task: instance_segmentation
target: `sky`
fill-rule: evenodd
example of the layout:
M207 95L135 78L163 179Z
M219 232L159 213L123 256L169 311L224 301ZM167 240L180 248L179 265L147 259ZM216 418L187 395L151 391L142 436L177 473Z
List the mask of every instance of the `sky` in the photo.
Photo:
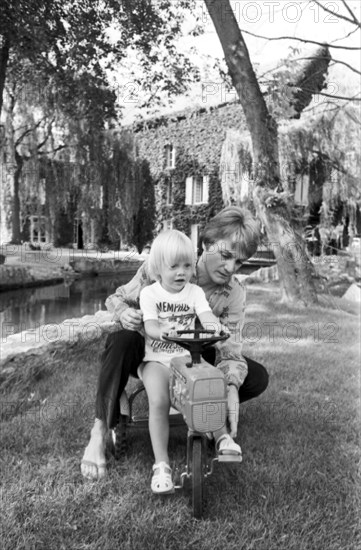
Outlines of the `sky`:
M329 42L343 37L348 34L353 27L345 21L323 10L313 2L306 0L302 1L274 0L259 0L255 1L241 0L235 0L231 2L238 23L241 29L269 37L286 36L296 36L300 38L310 38L320 42L325 41ZM257 39L245 34L245 38L254 62L259 63L270 62L283 56L285 44L292 43L285 41L273 42ZM219 41L204 4L202 0L199 1L202 6L203 20L207 26L207 33L199 39L200 47L212 50L215 55L223 55ZM350 17L341 0L323 1L324 6L336 13ZM355 46L360 46L360 31L340 43ZM358 19L361 20L361 2L354 0L348 2ZM340 53L346 57L351 57L360 65L360 53ZM298 44L294 40L292 44Z
M326 41L341 45L361 47L361 29L345 38L356 27L330 13L326 12L314 2L306 0L293 1L285 0L232 0L231 4L241 30L268 37L288 36L314 40L320 42ZM276 67L281 59L288 55L289 46L307 48L307 46L298 41L288 40L270 41L244 34L243 35L250 53L252 63L260 73ZM223 59L223 53L221 45L203 0L198 0L201 19L205 33L197 38L184 37L179 45L186 49L194 45L202 56ZM165 108L166 112L192 106L202 106L205 102L204 90L207 82L193 84L189 99L178 98L171 108ZM335 59L339 59L361 70L361 60L360 51L331 49L331 54ZM205 101L208 105L236 99L236 95L227 93L219 80L214 87L215 93ZM351 14L347 12L342 0L323 1L323 5L333 12L350 18ZM350 0L348 4L359 21L361 20L361 0ZM340 83L338 79L342 78L336 70L330 70L331 89L336 93ZM124 112L124 122L131 122L136 109L128 105ZM361 84L360 76L346 68L347 77Z

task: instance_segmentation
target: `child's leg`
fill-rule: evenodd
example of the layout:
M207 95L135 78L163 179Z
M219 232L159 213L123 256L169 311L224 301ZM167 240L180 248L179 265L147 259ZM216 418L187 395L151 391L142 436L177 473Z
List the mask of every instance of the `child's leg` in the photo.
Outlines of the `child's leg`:
M154 362L147 362L144 367L142 374L143 382L148 396L149 406L149 430L156 464L163 461L169 464L168 450L169 430L169 411L170 407L169 386L169 368L160 363Z

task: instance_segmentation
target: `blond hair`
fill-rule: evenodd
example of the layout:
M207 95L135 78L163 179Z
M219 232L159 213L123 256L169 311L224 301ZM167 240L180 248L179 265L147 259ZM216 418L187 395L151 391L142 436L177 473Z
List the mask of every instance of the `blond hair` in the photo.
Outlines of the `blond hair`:
M195 254L191 240L184 234L177 230L168 230L160 233L153 242L151 247L148 264L151 277L160 282L164 266L171 266L180 261L187 261L195 268Z

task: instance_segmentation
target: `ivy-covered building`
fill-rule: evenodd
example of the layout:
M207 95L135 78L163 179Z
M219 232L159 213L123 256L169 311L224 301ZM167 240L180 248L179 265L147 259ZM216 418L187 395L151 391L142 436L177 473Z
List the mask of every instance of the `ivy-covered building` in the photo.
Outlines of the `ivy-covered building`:
M237 101L206 109L190 110L144 121L133 126L138 149L138 155L149 162L151 175L155 181L158 231L162 228L177 228L187 233L196 246L201 226L224 206L221 179L227 178L227 169L235 173L234 159L238 159L238 176L237 180L238 196L247 200L250 186L247 177L251 167L249 135L241 106ZM304 226L316 227L319 223L326 192L330 194L330 188L344 185L338 181L340 172L333 170L334 165L322 151L313 151L311 155L303 153L302 134L297 130L294 135L280 137L284 144L280 146L282 179L292 199L295 218ZM355 235L361 232L360 210L356 200L353 210L336 198L327 205L332 209L332 225L342 227L343 235L338 241L338 246L347 245L348 233ZM237 138L228 140L228 151L225 156L225 139L231 134ZM239 148L235 155L233 148Z
M133 127L138 149L138 155L149 162L150 172L155 184L157 216L157 232L161 228L175 228L187 233L196 245L199 231L206 221L223 207L222 192L219 173L222 146L229 129L246 130L241 106L237 102L208 109L191 110L140 122Z

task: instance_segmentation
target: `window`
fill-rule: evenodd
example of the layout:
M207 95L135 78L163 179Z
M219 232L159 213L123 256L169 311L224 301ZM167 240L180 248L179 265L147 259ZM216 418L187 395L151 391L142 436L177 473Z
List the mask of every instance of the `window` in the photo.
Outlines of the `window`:
M308 206L308 202L309 177L305 174L301 175L299 173L296 177L295 191L294 196L294 200L295 204Z
M173 189L172 180L170 179L169 178L166 182L166 203L167 205L171 205L173 202Z
M165 146L166 156L166 169L174 169L175 167L175 148L172 143Z
M38 200L41 205L45 205L46 199L46 180L47 179L43 178L39 180L38 199Z
M163 230L165 231L174 229L173 228L173 221L169 219L163 221Z
M38 243L38 244L46 242L46 218L43 216L30 216L30 241L33 243Z
M185 204L189 205L198 204L204 204L208 203L208 194L209 180L209 176L199 176L195 177L188 177L186 180L186 195Z

